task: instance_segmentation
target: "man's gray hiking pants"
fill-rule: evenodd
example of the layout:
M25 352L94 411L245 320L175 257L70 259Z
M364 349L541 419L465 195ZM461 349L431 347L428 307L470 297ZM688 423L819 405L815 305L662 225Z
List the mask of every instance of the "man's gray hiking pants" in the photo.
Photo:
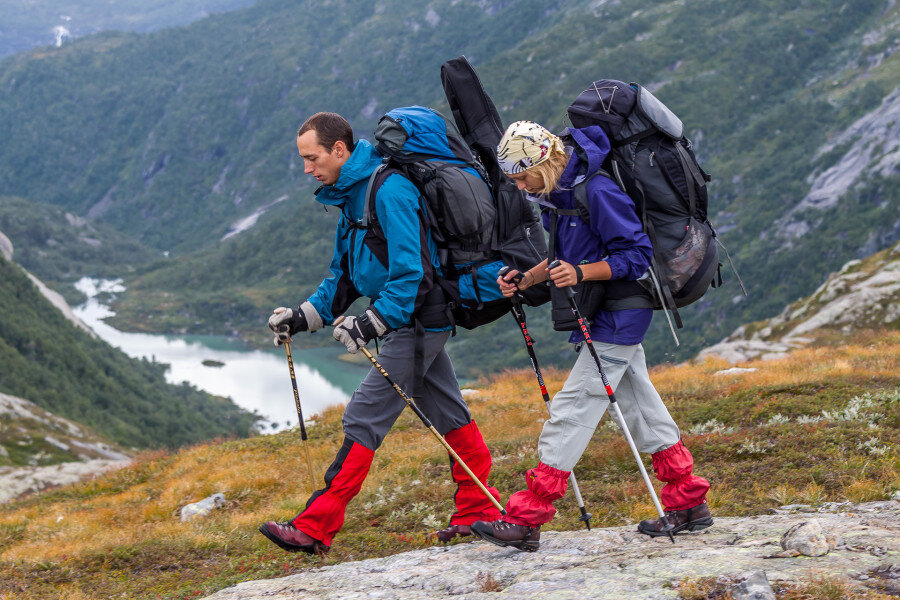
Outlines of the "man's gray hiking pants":
M462 398L454 369L444 347L450 336L450 332L426 332L424 334L424 376L422 397L414 400L441 435L467 425L471 420L470 413ZM350 439L372 450L377 449L392 426L407 405L382 374L373 367L352 396L345 409L342 422L345 435ZM411 398L415 388L415 354L416 336L414 328L406 327L392 332L385 336L377 359L391 378Z

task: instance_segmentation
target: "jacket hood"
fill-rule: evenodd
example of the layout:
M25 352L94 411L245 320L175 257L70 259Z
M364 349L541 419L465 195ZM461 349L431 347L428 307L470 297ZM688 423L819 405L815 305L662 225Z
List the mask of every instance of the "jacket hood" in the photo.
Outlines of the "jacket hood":
M610 141L601 127L597 125L593 125L583 128L570 128L563 132L563 137L569 137L574 144L574 150L561 177L557 187L567 189L572 187L577 177L583 175L590 175L598 171L611 149Z
M335 206L343 205L348 199L354 197L350 193L350 188L361 181L367 180L382 162L383 158L367 140L362 139L357 142L351 155L347 161L342 167L338 180L335 184L320 187L316 193L316 200L324 205Z

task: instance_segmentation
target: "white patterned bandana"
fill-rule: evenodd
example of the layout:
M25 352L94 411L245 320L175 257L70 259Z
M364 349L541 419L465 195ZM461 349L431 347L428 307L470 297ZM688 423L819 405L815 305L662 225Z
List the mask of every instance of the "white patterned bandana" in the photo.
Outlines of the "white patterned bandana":
M555 146L559 151L564 151L562 141L555 135L539 124L528 121L518 121L511 124L507 129L497 147L497 156L500 167L506 174L517 174L542 163L550 157L551 151Z

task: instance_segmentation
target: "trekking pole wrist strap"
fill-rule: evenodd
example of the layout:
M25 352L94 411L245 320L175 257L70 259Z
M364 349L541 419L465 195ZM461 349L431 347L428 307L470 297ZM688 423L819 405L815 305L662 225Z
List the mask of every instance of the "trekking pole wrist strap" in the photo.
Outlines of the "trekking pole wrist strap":
M576 275L576 284L580 284L583 281L584 277L583 271L579 265L572 265L575 271Z

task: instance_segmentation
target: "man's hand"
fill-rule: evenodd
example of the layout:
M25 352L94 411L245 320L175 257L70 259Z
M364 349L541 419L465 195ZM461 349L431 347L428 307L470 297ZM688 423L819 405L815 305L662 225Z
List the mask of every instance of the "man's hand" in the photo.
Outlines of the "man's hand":
M369 307L364 314L358 317L341 317L336 320L333 332L333 338L346 346L349 353L355 354L372 339L383 335L390 329L375 309Z
M513 296L517 292L525 289L533 283L534 279L529 272L522 273L508 266L504 266L498 272L498 277L497 282L503 296L508 298Z
M274 339L274 343L277 347L284 343L290 343L292 335L302 331L306 331L309 327L307 320L302 311L284 307L277 307L268 320L268 326L277 335Z

